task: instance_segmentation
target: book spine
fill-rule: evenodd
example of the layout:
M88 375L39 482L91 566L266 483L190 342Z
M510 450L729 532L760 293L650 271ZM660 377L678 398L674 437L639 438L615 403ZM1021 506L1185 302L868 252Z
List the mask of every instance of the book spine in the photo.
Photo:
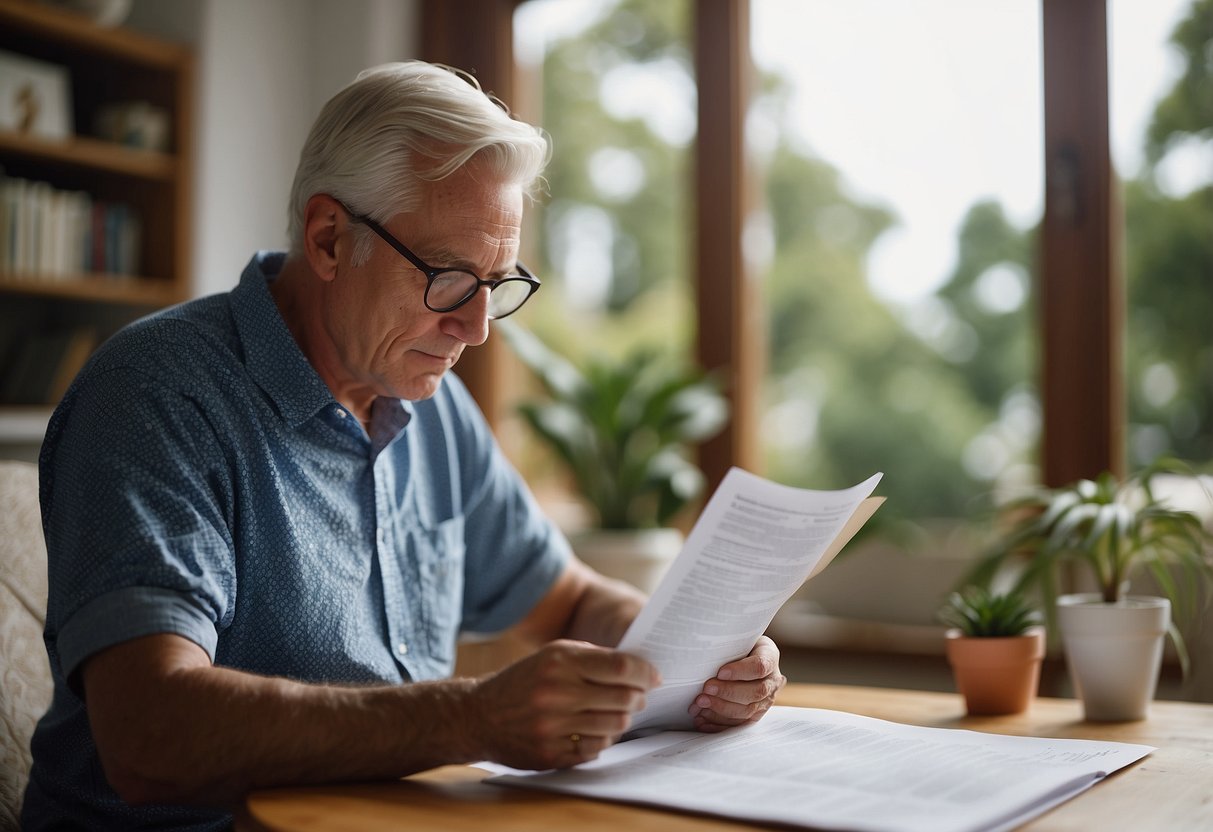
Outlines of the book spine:
M142 219L130 203L95 200L86 192L57 189L44 182L0 175L0 274L22 279L63 280L92 272L116 275L136 275L140 272L142 247Z

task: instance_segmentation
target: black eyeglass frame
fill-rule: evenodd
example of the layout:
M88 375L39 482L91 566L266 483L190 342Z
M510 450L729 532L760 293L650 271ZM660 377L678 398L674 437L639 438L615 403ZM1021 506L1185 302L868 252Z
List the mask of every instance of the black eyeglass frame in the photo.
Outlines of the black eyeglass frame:
M351 219L365 225L426 276L427 284L422 298L427 309L437 313L445 313L457 310L474 298L482 286L488 286L491 293L503 284L510 282L521 282L527 284L528 292L514 309L501 315L489 315L492 320L500 320L519 310L543 284L519 261L514 265L519 274L493 280L487 280L466 269L458 268L436 268L428 264L374 220L364 215L356 214L343 204L338 202ZM453 304L442 307L431 305L429 298L430 291L438 276L453 272L467 275L477 281L462 298Z

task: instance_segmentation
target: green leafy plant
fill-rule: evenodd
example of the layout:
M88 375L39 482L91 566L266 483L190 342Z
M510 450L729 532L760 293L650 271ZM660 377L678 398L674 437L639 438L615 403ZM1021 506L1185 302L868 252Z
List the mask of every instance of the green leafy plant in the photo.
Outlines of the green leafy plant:
M1058 594L1059 571L1064 564L1080 564L1088 567L1105 602L1114 603L1122 599L1133 577L1145 570L1172 604L1173 620L1182 620L1193 607L1201 580L1213 580L1213 570L1207 558L1207 546L1213 538L1193 512L1170 507L1156 492L1156 478L1163 473L1195 478L1188 464L1166 456L1122 481L1107 471L1093 480L1081 480L1058 489L1040 488L1005 507L1010 515L1019 519L967 577L966 582L987 586L1007 566L1018 565L1021 570L1014 590L1039 589L1049 615ZM1186 667L1186 652L1178 631L1173 624L1170 631Z
M947 626L959 629L965 636L994 638L1020 636L1039 622L1039 617L1033 605L1023 593L1012 591L1002 593L994 592L983 586L969 586L950 595L948 602L938 613L938 618Z
M728 406L717 381L704 372L666 360L654 350L639 349L617 363L596 357L578 368L546 346L538 337L508 320L497 325L516 354L539 380L548 398L524 403L518 409L532 430L567 465L584 500L596 511L601 529L640 529L666 525L677 511L702 491L704 480L701 470L686 457L692 444L716 434L728 419Z

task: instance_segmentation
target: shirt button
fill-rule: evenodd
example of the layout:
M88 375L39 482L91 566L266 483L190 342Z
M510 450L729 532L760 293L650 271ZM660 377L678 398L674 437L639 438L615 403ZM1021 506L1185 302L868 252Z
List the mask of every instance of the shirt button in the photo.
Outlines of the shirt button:
M344 409L338 408L336 411L337 418L344 419L349 415Z
M408 651L408 647L406 643L400 642L396 648L397 652L401 655L406 655Z

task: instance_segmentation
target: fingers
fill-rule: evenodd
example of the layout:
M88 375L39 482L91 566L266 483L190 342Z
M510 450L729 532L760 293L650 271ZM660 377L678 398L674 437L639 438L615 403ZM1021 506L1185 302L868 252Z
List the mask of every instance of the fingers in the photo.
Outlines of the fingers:
M573 712L588 711L624 711L630 713L644 707L644 693L660 682L656 670L648 663L631 655L579 642L564 641L551 643L535 655L533 687L534 705L541 710Z
M596 758L615 743L627 728L628 717L613 713L601 714L578 714L568 725L574 725L575 729L555 731L546 742L551 749L552 768L565 768Z
M484 756L517 768L564 768L596 757L626 730L632 714L644 707L646 691L659 682L655 668L636 657L581 642L561 641L548 644L531 656L480 681L474 695L482 721L481 733L488 747Z
M778 691L786 684L786 678L781 673L755 682L724 683L717 679L709 680L692 704L690 711L693 718L730 724L756 720L770 708Z
M718 672L717 678L721 680L755 680L762 679L778 672L779 658L779 650L771 639L762 635L749 654L740 660L723 665Z
M578 732L571 732L556 738L557 749L551 756L550 768L566 768L596 759L608 748L618 740L618 734L606 735L587 734Z
M660 685L661 679L656 669L649 663L632 655L586 643L574 642L556 642L555 645L570 645L569 649L575 650L579 671L587 681L607 685L623 685L643 690L649 690Z
M722 666L715 678L708 680L688 710L698 730L708 732L715 732L731 726L758 720L773 705L775 696L788 680L779 671L779 650L772 641L765 636L760 638L748 656Z

